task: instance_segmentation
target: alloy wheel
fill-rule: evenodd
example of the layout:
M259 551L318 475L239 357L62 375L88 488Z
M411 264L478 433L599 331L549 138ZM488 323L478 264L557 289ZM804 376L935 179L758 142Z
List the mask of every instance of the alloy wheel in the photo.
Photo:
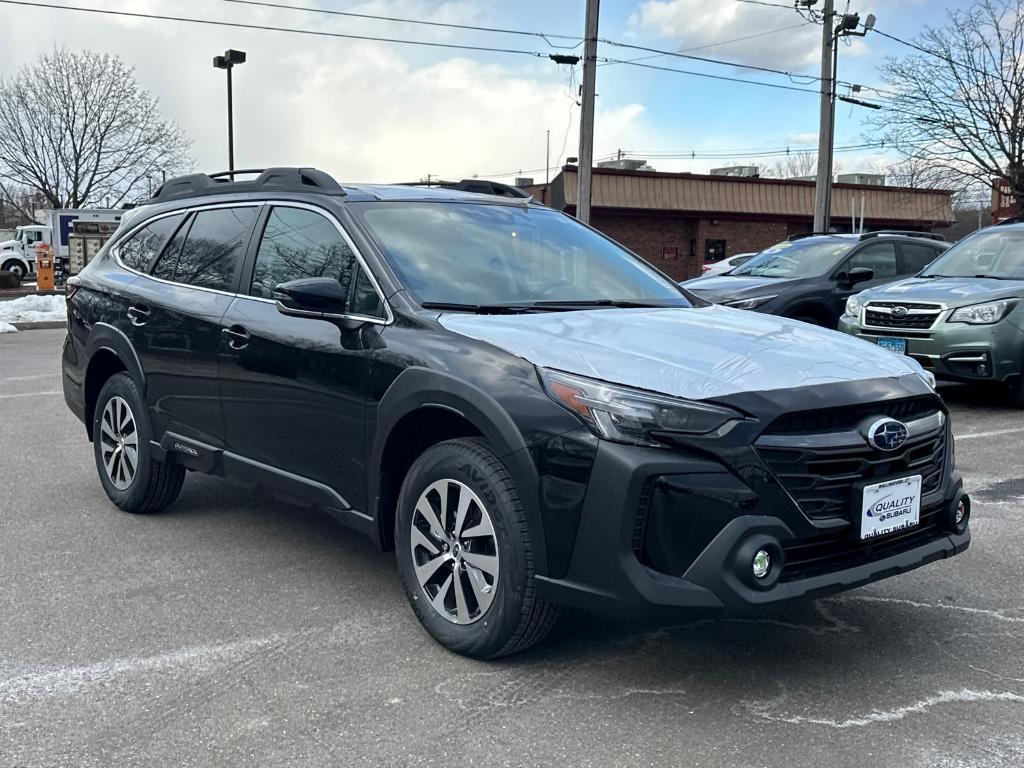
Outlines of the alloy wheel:
M431 607L441 616L452 623L465 625L474 623L486 614L492 603L498 586L499 561L495 531L487 509L478 496L464 483L451 479L442 479L431 484L420 495L411 518L410 547L417 580Z
M126 400L119 396L114 396L107 401L102 414L100 434L102 460L107 476L116 488L123 491L130 486L137 472L138 466L138 433L134 416Z

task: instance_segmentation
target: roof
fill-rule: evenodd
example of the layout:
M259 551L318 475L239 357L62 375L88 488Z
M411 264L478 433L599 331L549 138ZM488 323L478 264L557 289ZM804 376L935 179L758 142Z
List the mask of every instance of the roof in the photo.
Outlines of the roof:
M595 168L592 177L592 207L625 210L685 211L693 213L747 215L786 218L813 217L814 181L731 177L681 173L667 173ZM938 226L954 222L950 190L846 184L833 184L832 216L836 218L850 217L853 209L859 218L863 199L865 220ZM551 205L561 208L575 207L577 199L577 166L565 166L552 182Z

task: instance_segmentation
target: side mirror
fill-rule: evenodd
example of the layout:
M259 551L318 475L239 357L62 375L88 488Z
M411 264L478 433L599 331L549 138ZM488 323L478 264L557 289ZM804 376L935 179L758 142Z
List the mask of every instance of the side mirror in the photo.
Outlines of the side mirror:
M323 317L339 316L345 313L347 296L345 291L335 278L307 278L290 281L276 286L273 294L278 311L283 314L306 317Z
M847 280L848 285L851 287L860 283L868 281L874 278L874 270L870 268L854 268L849 273Z

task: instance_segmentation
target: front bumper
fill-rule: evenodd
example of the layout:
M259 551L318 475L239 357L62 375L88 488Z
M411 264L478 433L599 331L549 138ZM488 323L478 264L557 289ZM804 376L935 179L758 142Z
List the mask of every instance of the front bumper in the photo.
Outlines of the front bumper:
M921 525L908 534L890 535L870 544L862 543L848 521L809 519L783 490L769 484L757 492L719 461L703 456L601 442L594 464L571 561L565 578L537 577L544 597L559 604L623 615L670 614L681 609L740 612L747 608L841 591L904 572L965 551L971 539L967 526L958 532L952 517L963 492L961 474L946 469L940 486L923 500ZM643 530L651 521L637 511L650 508L652 493L667 493L677 517L701 522L671 530ZM773 552L773 576L761 583L752 577L751 558L760 547ZM797 550L818 547L815 566L796 565ZM652 568L650 547L664 550L652 553L660 568ZM677 572L671 572L674 556L680 564Z
M838 330L872 343L881 337L906 338L907 353L940 380L963 382L993 381L1006 382L1020 376L1024 367L1024 332L1007 318L991 325L950 324L945 322L945 311L931 329L922 331L914 330L865 328L858 318L842 317L839 322Z

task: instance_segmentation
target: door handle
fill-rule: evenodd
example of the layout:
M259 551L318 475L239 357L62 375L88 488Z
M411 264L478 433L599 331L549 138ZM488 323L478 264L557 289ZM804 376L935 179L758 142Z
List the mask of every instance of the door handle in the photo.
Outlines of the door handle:
M133 326L142 326L147 322L151 315L151 311L144 305L130 305L126 313L130 321Z
M249 344L250 336L249 332L243 327L238 325L234 325L229 328L222 329L222 334L228 338L230 347L235 350L240 350L245 348Z

